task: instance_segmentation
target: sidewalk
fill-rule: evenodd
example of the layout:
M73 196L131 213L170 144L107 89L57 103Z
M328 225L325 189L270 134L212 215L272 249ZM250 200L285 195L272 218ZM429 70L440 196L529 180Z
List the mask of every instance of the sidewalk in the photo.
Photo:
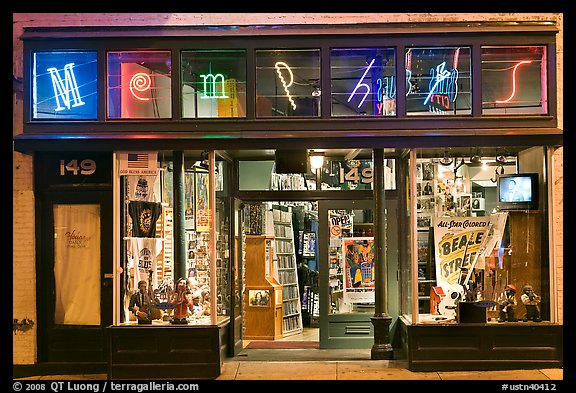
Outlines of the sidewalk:
M563 381L563 369L507 370L485 371L424 372L413 372L408 370L404 361L392 360L355 360L333 361L256 361L236 360L232 358L224 361L222 365L221 374L217 379L222 381L239 380L251 381L274 380L372 380L424 380L429 381L468 380L511 381ZM25 377L17 380L107 380L107 374L92 374L88 375L58 375Z

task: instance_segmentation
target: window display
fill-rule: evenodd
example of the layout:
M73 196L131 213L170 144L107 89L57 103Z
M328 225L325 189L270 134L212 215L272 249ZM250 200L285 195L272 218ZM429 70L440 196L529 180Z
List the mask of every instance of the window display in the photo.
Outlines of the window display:
M471 109L471 48L464 47L448 47L410 48L406 49L405 57L406 67L406 105L407 115L471 115Z
M500 322L539 322L549 318L549 304L537 294L550 288L548 278L544 275L548 261L543 239L546 211L538 197L539 183L537 173L519 171L519 168L535 168L543 166L544 154L535 148L527 149L516 147L509 149L506 159L498 158L498 148L488 148L479 160L469 160L466 156L471 153L452 148L441 152L434 149L421 149L416 162L415 203L416 220L418 285L418 323L461 323L469 321ZM516 178L526 195L532 194L532 202L509 202L509 196L520 193L507 183ZM447 154L452 149L456 154Z
M120 176L124 198L123 210L125 218L122 272L124 285L122 289L124 324L212 324L215 312L217 321L229 316L230 298L228 273L230 268L230 260L228 228L229 219L225 207L225 198L216 199L216 206L211 206L210 195L209 169L195 164L203 162L201 157L184 174L185 233L186 259L184 267L176 269L174 255L173 167L171 160L149 161L146 169L129 166L125 175ZM212 232L216 237L216 249L210 244ZM131 153L118 155L120 160L128 160ZM212 290L216 291L216 307L213 306ZM213 273L216 279L214 289L210 279ZM215 218L212 224L211 209L215 208ZM149 156L156 158L158 153L151 152ZM118 167L124 168L122 161ZM177 270L186 272L181 275Z
M331 49L332 116L394 116L396 112L396 97L395 50L391 48L379 48L363 49L356 48L352 49Z
M93 51L55 51L45 52L37 51L32 53L32 92L31 115L32 119L68 120L92 120L97 118L97 102L98 98L97 83L98 79L97 70L97 53Z
M546 81L546 46L502 46L500 47L482 47L482 113L492 115L515 114L548 114L548 109Z
M168 118L172 118L171 97L171 53L167 51L127 51L123 52L107 52L107 72L108 110L107 114L109 119Z
M187 50L182 52L181 57L182 83L182 118L211 118L246 117L246 50Z
M256 50L256 117L320 117L320 49L308 49L306 50Z

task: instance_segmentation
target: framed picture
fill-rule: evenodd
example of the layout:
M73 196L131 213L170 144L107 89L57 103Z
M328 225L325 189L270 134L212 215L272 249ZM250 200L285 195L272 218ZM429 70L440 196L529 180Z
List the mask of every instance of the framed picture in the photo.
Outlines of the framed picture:
M472 206L472 195L470 194L461 194L459 197L459 203L461 214L461 216L471 216Z
M484 211L485 209L485 199L480 197L474 197L476 198L472 198L472 204L471 209L472 207L472 211Z
M270 305L270 291L268 290L249 290L249 304L250 306L261 307L269 307Z

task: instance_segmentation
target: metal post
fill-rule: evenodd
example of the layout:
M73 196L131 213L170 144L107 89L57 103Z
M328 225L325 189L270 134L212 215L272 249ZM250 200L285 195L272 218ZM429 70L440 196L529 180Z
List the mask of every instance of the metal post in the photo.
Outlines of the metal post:
M374 177L373 176L374 219L375 265L375 311L374 315L371 319L374 327L374 343L371 350L371 359L393 359L394 355L390 341L389 328L392 318L388 316L387 294L388 276L387 271L388 267L386 253L386 211L384 183L384 152L382 148L373 149Z
M174 253L174 281L181 277L187 277L186 260L186 244L185 221L185 212L184 163L184 151L173 151L173 196L174 200L173 213Z

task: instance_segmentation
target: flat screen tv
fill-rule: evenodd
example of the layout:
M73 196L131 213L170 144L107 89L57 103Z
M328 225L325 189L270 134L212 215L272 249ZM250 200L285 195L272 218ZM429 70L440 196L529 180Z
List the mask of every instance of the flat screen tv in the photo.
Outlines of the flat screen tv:
M497 183L497 207L501 210L537 210L539 199L538 191L539 187L538 182L538 173L520 173L518 174L503 174L498 176Z

